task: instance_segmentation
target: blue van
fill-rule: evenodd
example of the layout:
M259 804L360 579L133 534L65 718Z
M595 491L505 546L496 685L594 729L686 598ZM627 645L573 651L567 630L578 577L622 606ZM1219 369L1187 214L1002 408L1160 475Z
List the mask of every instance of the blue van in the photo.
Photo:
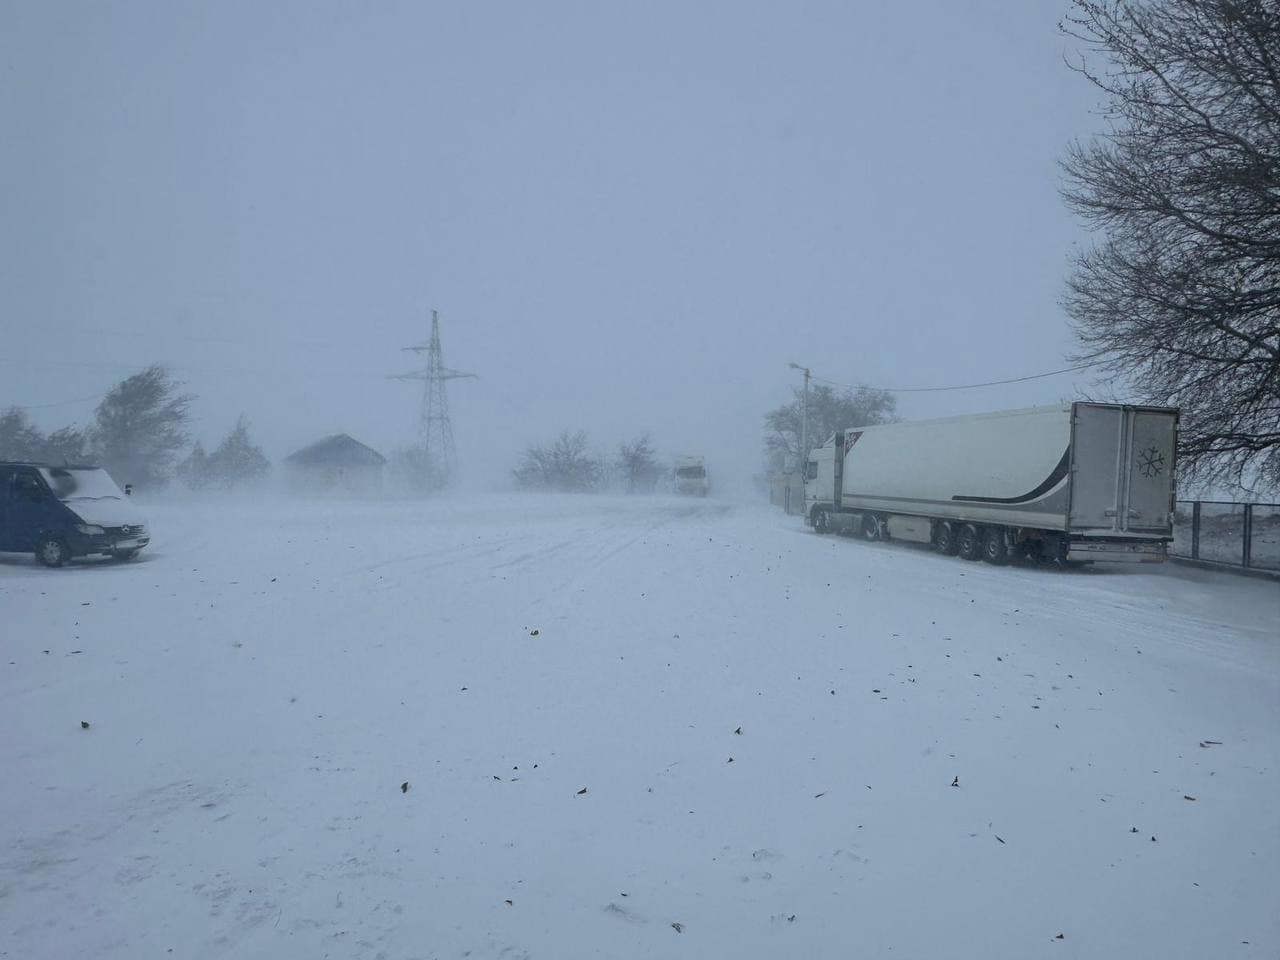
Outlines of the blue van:
M149 543L150 537L138 511L103 468L91 466L59 466L21 462L0 462L0 552L33 552L38 562L57 568L76 556L105 555L128 561Z

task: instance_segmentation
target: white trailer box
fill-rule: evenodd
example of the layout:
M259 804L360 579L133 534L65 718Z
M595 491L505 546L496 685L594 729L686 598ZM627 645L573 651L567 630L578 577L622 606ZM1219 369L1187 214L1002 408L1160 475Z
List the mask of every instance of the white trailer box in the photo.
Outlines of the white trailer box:
M1176 443L1176 409L1080 402L1055 406L841 430L811 455L806 476L806 520L817 529L849 529L871 539L887 537L933 543L945 552L1000 562L1018 552L1065 559L1164 560L1166 542L1172 538L1173 473Z

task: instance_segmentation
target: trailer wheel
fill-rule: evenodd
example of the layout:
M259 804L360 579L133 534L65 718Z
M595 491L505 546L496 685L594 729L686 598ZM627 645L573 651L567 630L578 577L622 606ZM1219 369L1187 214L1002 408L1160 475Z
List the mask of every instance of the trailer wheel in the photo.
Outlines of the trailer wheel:
M864 514L861 526L861 532L864 539L868 541L877 541L882 539L882 528L879 520L874 514Z
M959 530L957 539L958 543L958 555L965 560L976 560L980 559L983 549L981 532L974 524L964 524Z
M1009 559L1009 553L1004 530L999 527L987 527L983 536L982 553L983 559L995 565L1005 565Z
M948 556L955 555L959 547L956 528L950 522L943 522L938 525L935 537L935 546L939 553Z

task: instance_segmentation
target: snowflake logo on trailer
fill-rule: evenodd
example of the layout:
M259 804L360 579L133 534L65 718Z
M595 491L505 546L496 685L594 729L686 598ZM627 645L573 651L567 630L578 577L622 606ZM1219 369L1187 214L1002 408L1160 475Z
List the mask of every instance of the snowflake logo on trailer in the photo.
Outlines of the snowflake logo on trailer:
M1165 459L1157 447L1151 446L1139 454L1139 470L1144 478L1153 478L1159 476L1163 471Z

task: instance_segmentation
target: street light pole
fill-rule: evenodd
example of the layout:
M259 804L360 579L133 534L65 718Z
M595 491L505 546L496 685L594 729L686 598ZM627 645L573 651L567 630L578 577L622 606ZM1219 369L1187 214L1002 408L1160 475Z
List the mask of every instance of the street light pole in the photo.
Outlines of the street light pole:
M807 427L809 387L811 376L810 369L792 362L788 366L793 369L800 370L803 374L802 428L800 458L801 457L800 471L803 479L807 472L807 464L809 451L808 446Z

